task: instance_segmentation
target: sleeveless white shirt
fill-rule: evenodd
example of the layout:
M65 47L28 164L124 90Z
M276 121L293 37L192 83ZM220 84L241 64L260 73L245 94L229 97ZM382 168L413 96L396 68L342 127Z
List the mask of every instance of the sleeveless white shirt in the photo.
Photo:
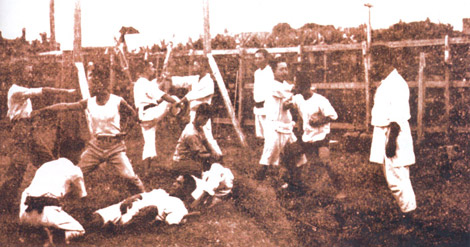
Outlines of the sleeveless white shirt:
M122 98L111 93L109 98L105 105L98 105L96 101L96 96L89 99L87 106L87 113L89 117L90 123L90 130L92 131L91 135L96 137L97 136L114 136L120 133L120 121L119 106Z

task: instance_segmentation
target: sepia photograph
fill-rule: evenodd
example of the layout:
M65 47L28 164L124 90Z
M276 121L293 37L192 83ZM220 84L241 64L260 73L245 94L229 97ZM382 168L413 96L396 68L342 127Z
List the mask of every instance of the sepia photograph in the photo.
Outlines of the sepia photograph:
M394 0L290 0L0 0L0 246L335 246L339 247L386 246L470 246L470 0Z

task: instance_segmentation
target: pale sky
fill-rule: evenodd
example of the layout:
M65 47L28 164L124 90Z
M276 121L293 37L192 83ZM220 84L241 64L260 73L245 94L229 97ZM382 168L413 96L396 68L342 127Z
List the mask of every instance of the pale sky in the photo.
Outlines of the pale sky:
M436 23L451 24L455 30L462 30L462 18L470 18L470 0L395 0L391 1L381 0L242 0L209 0L211 33L213 37L218 33L223 33L225 29L232 34L244 32L270 32L275 25L282 22L288 23L294 28L298 28L307 23L314 23L339 27L356 27L368 21L368 9L363 3L372 3L371 15L372 29L387 28L401 20L404 22L421 21L427 18ZM203 0L80 0L82 13L82 46L112 46L121 26L132 26L138 29L149 45L159 42L163 39L185 43L189 37L196 39L203 34ZM40 39L39 33L46 32L50 36L49 11L50 0L0 0L0 29L4 38L13 39L21 36L22 27L26 28L28 40ZM55 0L56 38L62 49L71 49L73 41L73 17L75 0Z

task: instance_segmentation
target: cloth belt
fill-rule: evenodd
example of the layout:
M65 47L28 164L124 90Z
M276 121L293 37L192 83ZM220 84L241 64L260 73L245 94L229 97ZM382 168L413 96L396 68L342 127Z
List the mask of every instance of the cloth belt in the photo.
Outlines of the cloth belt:
M262 102L255 102L255 107L258 108L263 108L264 106L265 101L260 101Z
M157 104L153 103L146 105L143 107L143 110L146 110L153 107L157 106Z
M26 198L25 205L29 206L24 210L27 212L31 212L32 210L36 210L39 212L37 213L42 213L45 206L61 206L60 202L58 199L44 196L38 197L29 196Z
M120 140L126 135L121 133L122 134L120 134L113 136L97 136L96 139L100 141L112 142L115 141Z
M146 104L143 108L143 110L146 110L153 107L157 106L164 101L163 99L159 99L155 105L155 103L151 103L147 105Z

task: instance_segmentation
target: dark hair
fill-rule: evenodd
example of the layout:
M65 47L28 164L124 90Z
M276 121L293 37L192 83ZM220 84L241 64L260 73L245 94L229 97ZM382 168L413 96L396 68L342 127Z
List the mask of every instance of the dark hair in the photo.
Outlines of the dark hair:
M145 72L147 68L151 66L150 61L149 61L142 59L137 61L136 61L134 65L134 71L136 75L137 76Z
M262 48L260 49L258 49L255 53L255 54L258 53L264 54L263 55L265 59L269 59L270 54L269 53L266 49Z
M195 190L197 185L195 179L189 174L187 173L183 175L183 179L182 186L178 189L169 194L172 196L177 197L179 198L187 204L190 204L190 202L193 198L192 199L191 193Z
M109 74L110 72L108 67L103 63L95 63L93 67L91 73L91 77L92 75L94 79L99 81L104 85L108 85L109 83Z
M213 112L212 111L212 107L207 103L203 103L199 105L196 110L196 116L202 115L206 116L211 117Z
M278 64L283 62L287 63L287 61L284 57L280 56L282 57L278 57L269 61L269 64L273 71L274 72L277 68Z
M193 60L193 64L194 62L198 62L202 70L209 73L211 70L209 63L209 61L207 57L206 56L202 56L200 57L199 57Z

